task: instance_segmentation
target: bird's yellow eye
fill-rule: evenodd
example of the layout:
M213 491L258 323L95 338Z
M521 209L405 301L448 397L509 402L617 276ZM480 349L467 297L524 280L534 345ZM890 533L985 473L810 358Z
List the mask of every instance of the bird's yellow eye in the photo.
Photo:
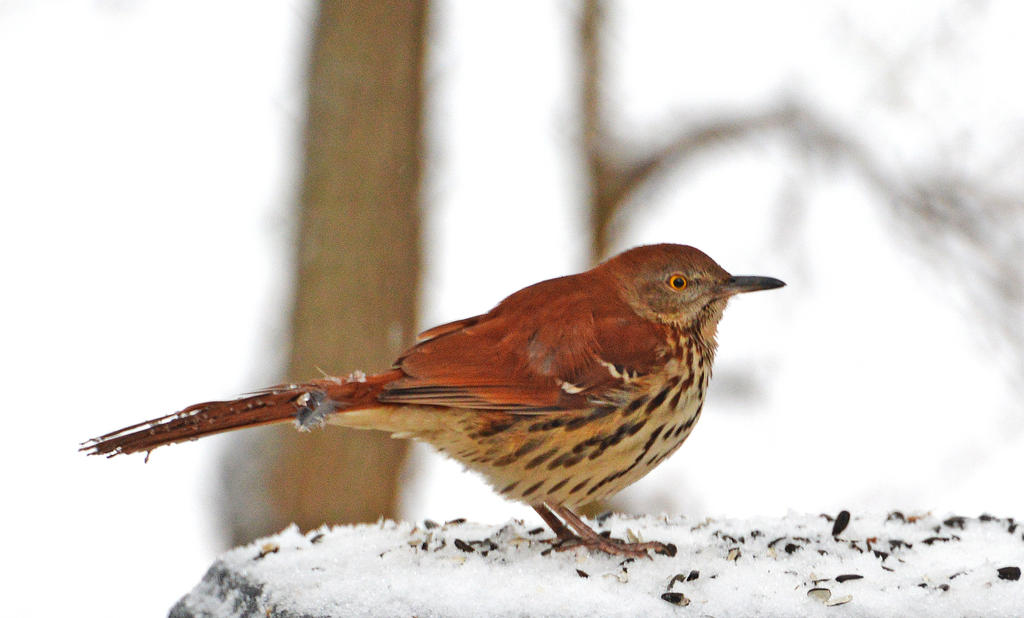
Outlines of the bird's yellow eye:
M667 283L670 288L677 291L685 289L687 285L687 281L686 278L679 274L673 274L667 279Z

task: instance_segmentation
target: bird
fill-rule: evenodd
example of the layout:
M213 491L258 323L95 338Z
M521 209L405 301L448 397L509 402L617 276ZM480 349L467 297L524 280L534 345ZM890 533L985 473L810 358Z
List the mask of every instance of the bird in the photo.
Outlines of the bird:
M302 432L326 424L390 432L393 437L423 441L481 475L501 497L529 504L554 532L553 547L561 551L576 547L631 557L676 553L674 546L655 541L630 542L597 533L576 514L575 509L609 497L640 479L674 453L690 434L701 415L712 371L718 325L728 300L737 294L783 287L785 282L765 276L733 276L700 250L681 244L652 244L629 249L584 272L542 281L511 294L486 313L429 328L385 372L369 375L359 372L270 387L232 400L199 403L169 415L132 425L83 442L79 449L87 454L111 456L150 451L161 446L246 427L293 422Z

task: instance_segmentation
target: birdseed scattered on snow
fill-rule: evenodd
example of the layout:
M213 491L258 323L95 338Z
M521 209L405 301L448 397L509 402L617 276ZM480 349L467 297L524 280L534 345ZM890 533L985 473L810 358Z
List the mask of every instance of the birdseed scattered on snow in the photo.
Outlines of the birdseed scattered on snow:
M1024 585L1019 582L1024 542L1014 520L994 517L936 517L928 513L896 516L854 516L840 540L820 517L792 515L782 519L716 520L610 517L604 522L611 536L622 539L630 528L644 538L673 544L679 549L675 558L651 554L651 560L627 560L581 549L550 553L552 532L535 533L520 520L493 527L454 520L439 526L388 523L321 529L304 536L292 527L279 535L224 554L207 577L182 603L199 604L233 582L247 583L251 594L262 595L259 607L273 606L297 615L572 615L676 615L680 605L689 604L701 615L746 615L754 608L763 615L841 615L829 606L844 605L856 615L904 615L927 616L967 615L1018 616Z

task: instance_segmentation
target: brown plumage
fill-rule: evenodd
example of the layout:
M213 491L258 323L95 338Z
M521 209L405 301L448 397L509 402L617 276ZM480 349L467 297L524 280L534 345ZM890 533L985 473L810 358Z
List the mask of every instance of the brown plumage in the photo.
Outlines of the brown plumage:
M614 494L664 461L688 436L700 414L711 373L717 325L728 298L736 293L781 287L783 282L765 277L733 277L699 250L687 246L663 244L631 249L584 273L543 281L512 294L488 313L428 329L396 362L392 371L366 377L361 374L279 386L231 401L196 404L174 414L112 432L82 445L89 454L127 454L243 427L293 421L303 430L325 423L385 431L427 442L481 474L504 496L531 504L557 534L558 548L582 546L630 556L646 555L646 550L668 551L661 543L626 543L597 535L569 509Z

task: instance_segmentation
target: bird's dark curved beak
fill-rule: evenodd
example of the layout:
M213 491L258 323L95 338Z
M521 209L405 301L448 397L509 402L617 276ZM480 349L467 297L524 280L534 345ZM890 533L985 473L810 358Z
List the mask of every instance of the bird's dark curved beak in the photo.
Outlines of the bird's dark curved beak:
M785 286L784 282L776 278L760 276L731 276L729 279L719 286L719 291L726 295L730 295L755 291L773 289Z

